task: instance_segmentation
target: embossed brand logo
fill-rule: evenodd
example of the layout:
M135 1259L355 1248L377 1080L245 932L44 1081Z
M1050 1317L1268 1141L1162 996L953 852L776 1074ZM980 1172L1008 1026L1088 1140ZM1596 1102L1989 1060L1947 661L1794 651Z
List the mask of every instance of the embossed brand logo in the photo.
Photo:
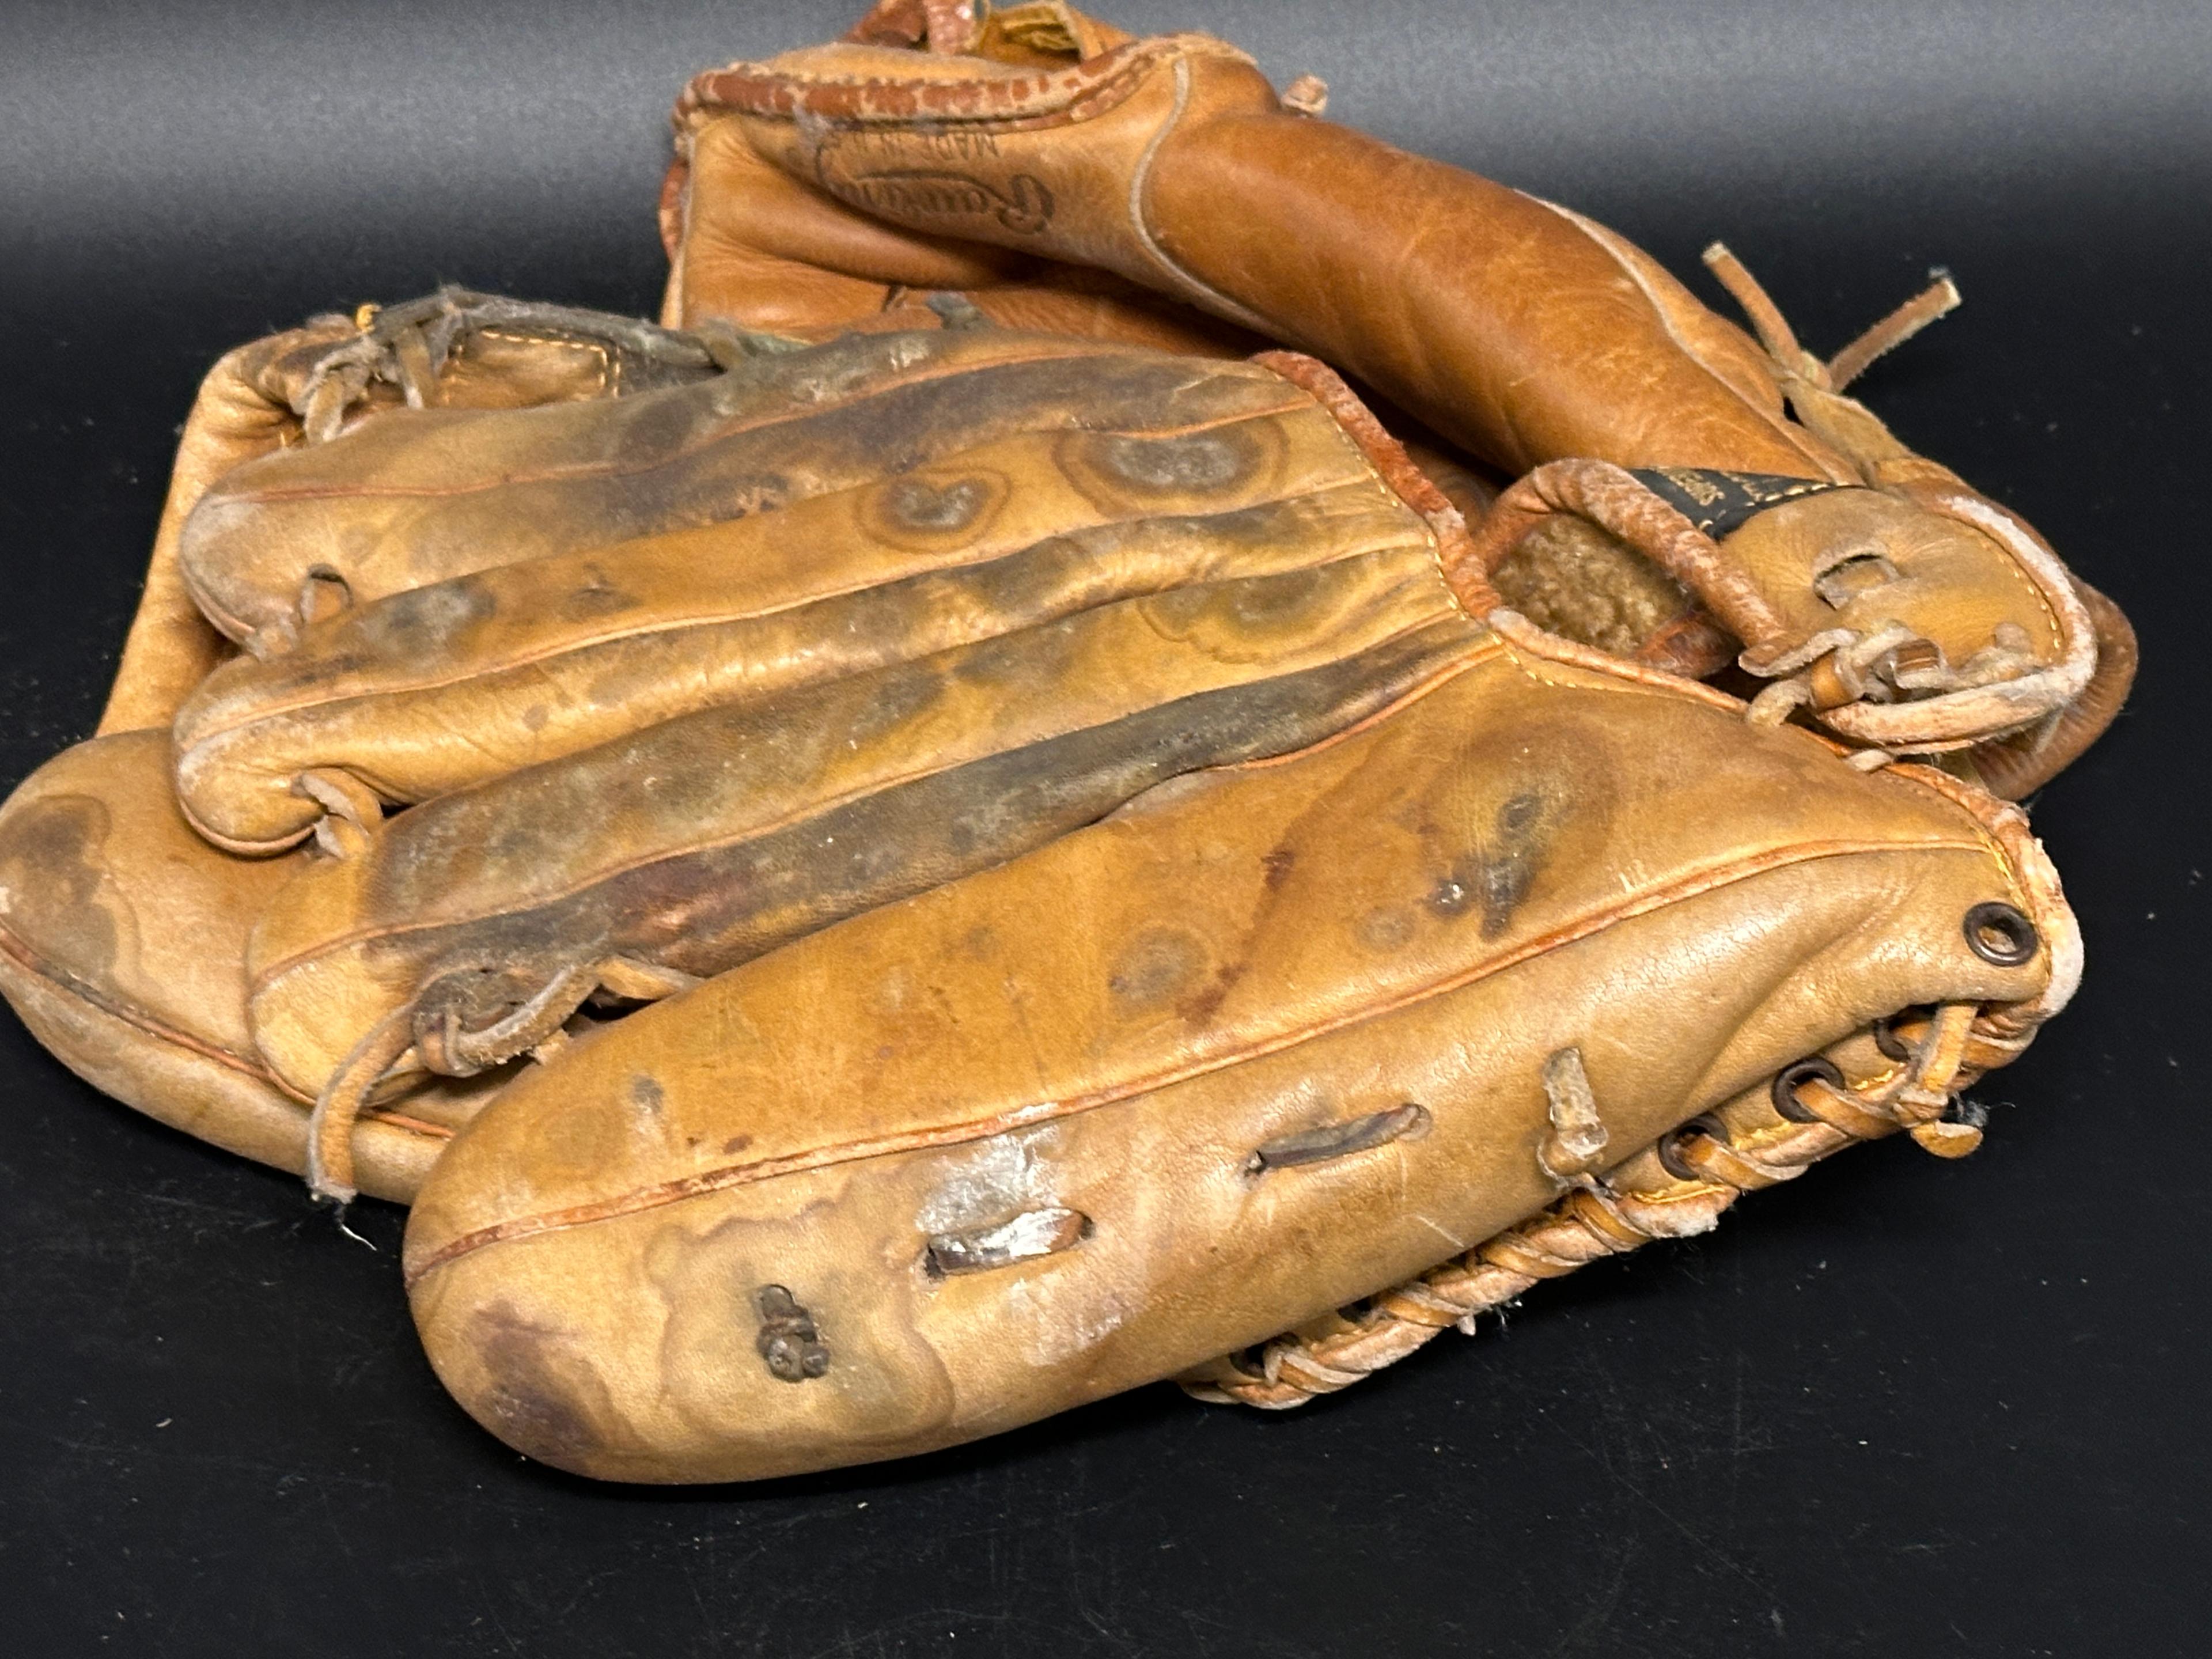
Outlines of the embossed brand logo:
M1048 189L1038 178L1023 173L1012 176L1003 190L963 173L947 170L912 169L860 174L843 182L842 192L870 210L893 218L972 219L988 217L1016 234L1035 235L1051 222L1055 204Z

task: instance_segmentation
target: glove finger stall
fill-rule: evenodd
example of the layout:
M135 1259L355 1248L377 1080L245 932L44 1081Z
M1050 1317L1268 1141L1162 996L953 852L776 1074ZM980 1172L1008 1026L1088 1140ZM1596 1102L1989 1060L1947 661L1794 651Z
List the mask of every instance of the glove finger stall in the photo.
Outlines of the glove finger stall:
M1528 635L1482 640L1457 666L1348 736L1282 762L1218 773L1006 864L816 934L643 1012L514 1088L455 1144L411 1215L406 1255L416 1322L441 1376L481 1422L531 1455L601 1478L670 1481L757 1478L919 1451L985 1435L1190 1366L1381 1290L1543 1207L1562 1189L1547 1079L1570 1048L1590 1105L1571 1139L1585 1162L1629 1158L1684 1121L1894 1008L1925 1002L2047 1008L2071 983L2055 949L1999 966L1971 948L1960 921L1978 904L2036 905L1964 792L1850 769L1805 733L1747 727L1723 702L1595 667ZM2038 910L2046 939L2067 936L2052 898Z
M1103 606L1069 619L746 708L706 710L580 755L422 805L386 823L362 854L313 866L273 903L252 941L253 1022L258 1048L297 1088L316 1092L363 1035L412 1005L419 1038L444 1017L430 991L471 974L500 976L501 1006L470 1016L471 1029L491 1024L557 981L572 984L571 1007L592 988L591 969L611 958L705 977L818 927L1014 856L1103 817L1133 796L1181 774L1301 748L1351 726L1463 655L1477 630L1452 610L1424 547L1297 572L1197 586Z
M921 465L946 453L1018 432L1140 422L1176 396L1179 359L985 331L850 337L809 350L749 358L714 379L629 397L513 410L394 410L325 442L286 451L237 468L203 497L185 525L179 558L194 596L216 626L265 655L289 648L297 636L301 587L313 578L338 585L354 604L495 566L742 517ZM1226 366L1193 389L1188 419L1221 418L1233 407L1236 368ZM992 384L981 396L970 377L981 370ZM1247 384L1265 389L1265 374L1249 369Z
M1164 406L1149 429L1026 434L955 453L929 467L703 529L507 566L389 596L306 629L297 647L265 661L241 658L210 678L177 720L178 788L191 818L222 845L246 852L288 844L313 824L319 808L295 784L312 769L346 768L388 803L420 801L706 707L745 702L1044 623L1121 598L1425 542L1426 528L1377 485L1373 470L1332 418L1294 386L1278 383L1275 410L1193 427Z
M211 849L182 819L167 787L167 733L147 729L100 738L63 752L27 779L0 810L0 989L40 1041L92 1086L183 1132L296 1175L304 1171L307 1103L267 1066L250 1033L246 957L252 925L298 872L302 860L240 860ZM357 1149L362 1186L373 1194L407 1201L458 1127L495 1091L495 1079L470 1085L418 1078L379 1097L362 1123Z

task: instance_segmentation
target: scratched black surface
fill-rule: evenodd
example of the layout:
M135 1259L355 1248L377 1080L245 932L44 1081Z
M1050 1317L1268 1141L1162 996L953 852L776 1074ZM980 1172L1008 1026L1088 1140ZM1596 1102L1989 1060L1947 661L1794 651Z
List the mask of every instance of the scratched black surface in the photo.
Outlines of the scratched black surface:
M2204 988L2208 437L2206 32L2187 8L1836 4L1747 30L1735 8L1146 3L1121 14L1144 27L1206 22L1336 84L1336 113L1596 211L1686 271L1716 234L1753 263L1814 343L1832 346L1947 263L1968 307L1875 373L1865 391L1906 436L2025 512L2138 620L2147 662L2134 710L2036 809L2087 927L2091 969L2079 1001L1986 1096L1997 1105L1988 1148L1957 1167L1887 1144L1746 1203L1720 1231L1540 1289L1503 1328L1445 1342L1344 1398L1278 1419L1203 1408L1154 1389L962 1452L751 1490L601 1490L520 1462L446 1401L414 1347L393 1267L398 1212L371 1207L366 1250L309 1212L295 1182L210 1152L98 1097L0 1020L0 1646L30 1655L2159 1655L2202 1652L2207 1498ZM89 731L124 629L173 436L199 368L226 344L332 304L410 295L439 279L647 310L659 274L649 218L665 99L687 68L823 34L845 8L394 7L375 22L320 1L285 7L9 7L13 56L0 70L0 781Z

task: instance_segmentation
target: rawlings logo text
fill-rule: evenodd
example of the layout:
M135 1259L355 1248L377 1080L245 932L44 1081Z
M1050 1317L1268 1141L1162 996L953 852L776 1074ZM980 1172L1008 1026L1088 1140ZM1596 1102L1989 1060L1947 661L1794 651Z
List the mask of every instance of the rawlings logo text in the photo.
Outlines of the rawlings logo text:
M1039 234L1050 223L1055 206L1050 191L1040 179L1024 173L1012 175L1003 190L956 171L916 170L868 173L840 181L838 192L870 210L894 219L990 219L1008 230L1024 235Z

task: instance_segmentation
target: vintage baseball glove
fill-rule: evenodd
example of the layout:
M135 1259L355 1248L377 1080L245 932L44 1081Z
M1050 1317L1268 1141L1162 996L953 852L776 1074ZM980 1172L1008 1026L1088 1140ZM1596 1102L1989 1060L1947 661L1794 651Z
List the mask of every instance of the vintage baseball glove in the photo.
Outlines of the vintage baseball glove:
M677 106L678 149L661 210L672 263L665 319L691 325L712 317L810 333L915 322L918 293L953 288L987 314L1075 331L1242 352L1255 336L1311 351L1370 386L1481 467L1522 476L1508 521L1532 537L1500 565L1500 587L1533 618L1584 639L1654 604L1647 545L1586 514L1593 462L1642 473L1639 520L1705 555L1733 579L1677 631L1670 666L1703 677L1732 663L1766 682L1765 715L1802 708L1854 744L1933 756L2013 798L2039 787L2110 723L2133 677L2135 641L2118 609L2070 574L2026 522L1900 443L1844 390L1871 362L1957 301L1947 277L1826 362L1807 353L1743 266L1717 245L1707 258L1757 326L1758 343L1711 313L1640 249L1577 215L1318 118L1326 92L1308 76L1280 100L1241 52L1200 34L1139 41L1053 0L1011 6L885 0L842 43L702 75ZM1607 494L1625 503L1634 486L1607 472Z
M319 1194L414 1196L408 1279L433 1361L470 1410L532 1455L614 1479L741 1479L923 1450L1167 1375L1212 1398L1295 1405L1588 1258L1707 1224L1735 1194L1894 1129L1952 1156L1980 1137L1958 1093L2064 1004L2080 969L2071 917L2021 816L1971 781L1892 761L1905 750L2017 790L2071 757L2125 689L2126 630L2014 520L1900 447L1803 354L1767 356L1595 227L1282 110L1237 55L1194 37L1134 43L1061 7L929 3L879 6L857 44L702 82L678 220L709 223L720 175L750 190L753 310L706 305L711 261L679 258L670 301L684 330L459 294L314 324L227 358L197 408L104 734L41 769L0 811L0 986L41 1037L96 1085L210 1139L306 1173ZM1379 270L1413 257L1349 221L1283 264L1234 245L1209 264L1200 172L1267 206L1266 158L1356 170L1451 227L1462 284L1346 308L1362 234ZM1421 465L1321 362L1258 343L1315 344L1415 413ZM1748 702L1694 683L1741 655ZM1481 465L1533 470L1491 501ZM969 217L968 185L1016 210Z

